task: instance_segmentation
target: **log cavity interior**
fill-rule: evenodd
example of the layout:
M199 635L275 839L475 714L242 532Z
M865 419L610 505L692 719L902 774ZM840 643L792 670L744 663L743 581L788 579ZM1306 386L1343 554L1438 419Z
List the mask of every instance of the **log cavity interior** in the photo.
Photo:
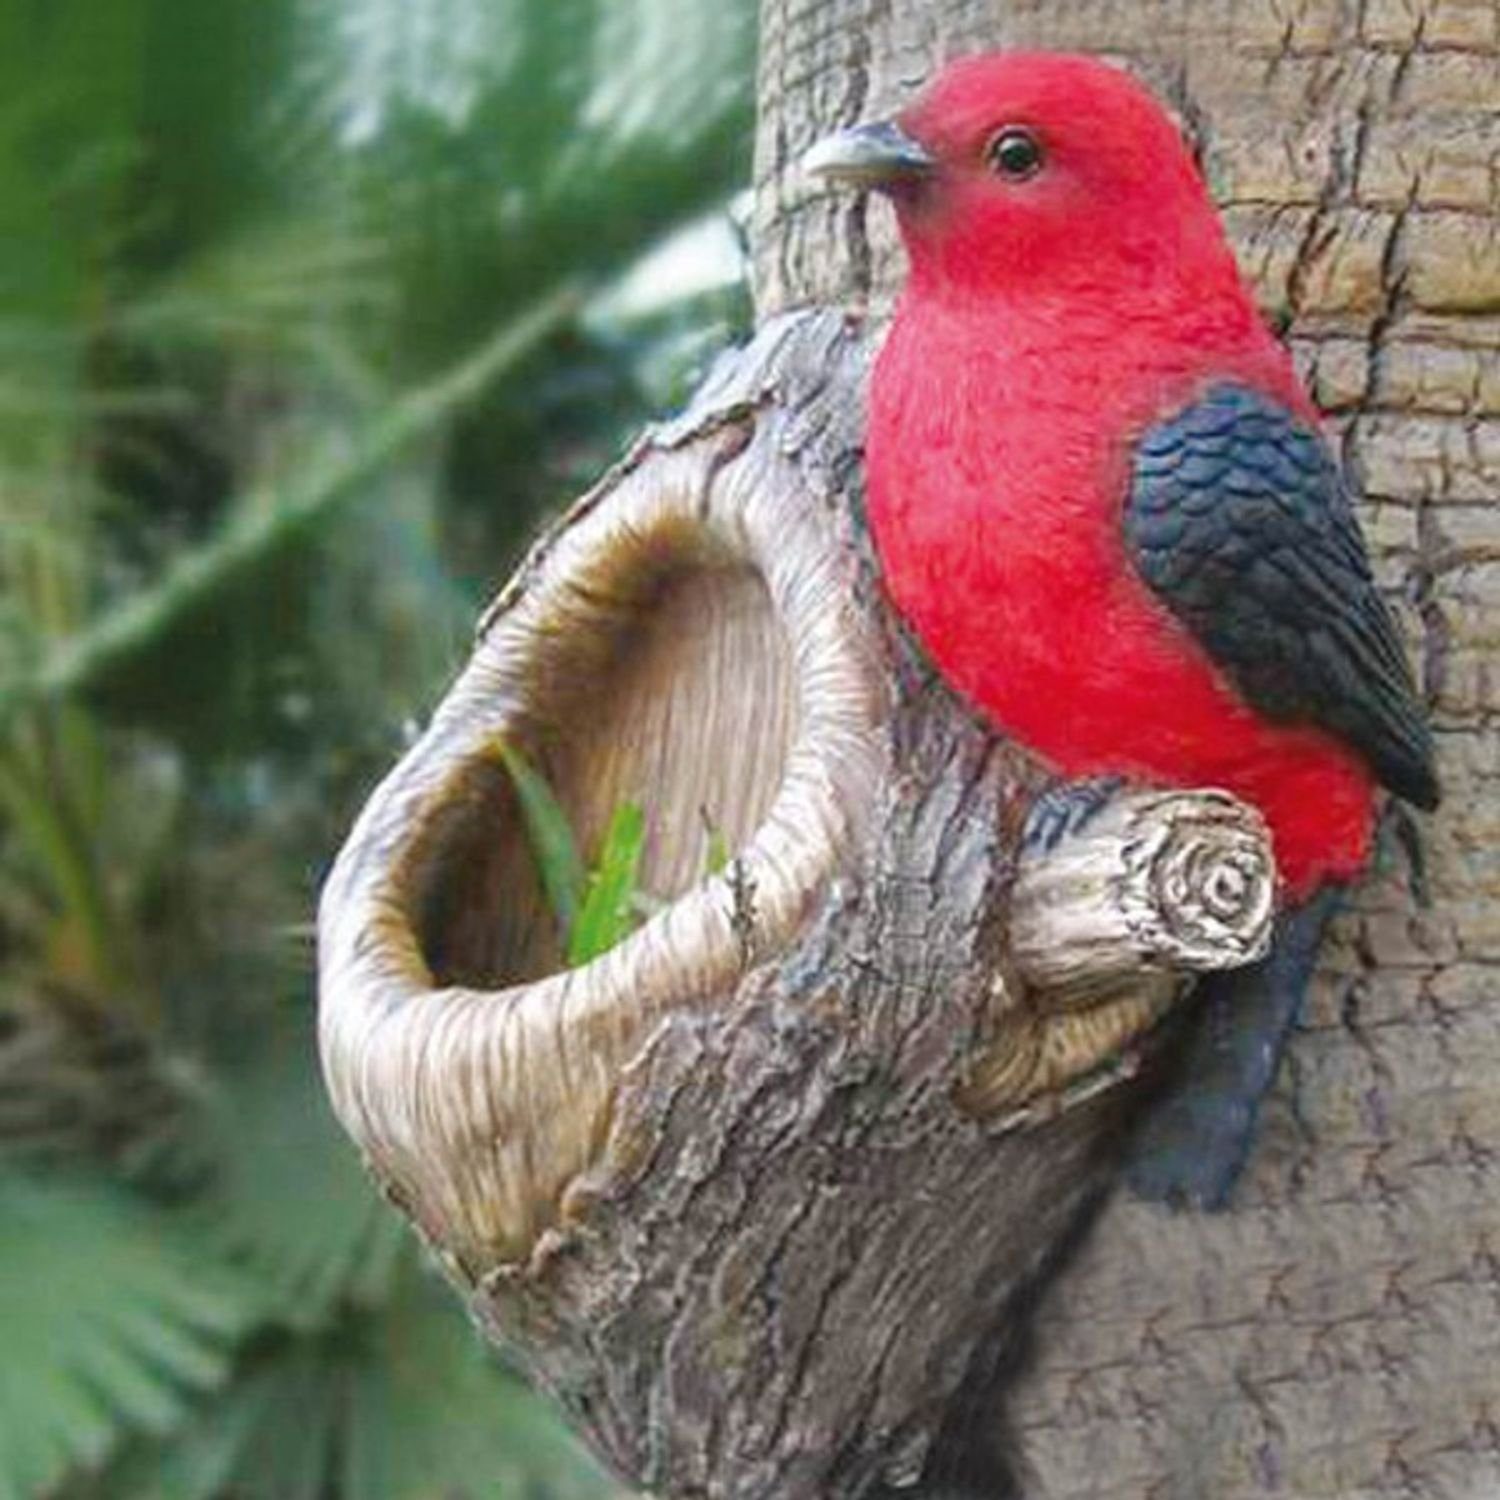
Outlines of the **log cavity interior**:
M585 861L591 863L613 811L627 799L643 808L646 834L639 886L650 902L670 902L708 874L716 844L733 853L753 835L775 800L797 725L797 679L787 638L761 574L741 561L645 547L599 576L576 579L552 617L527 636L530 646L521 674L523 707L512 736L560 798ZM419 939L436 982L488 988L533 981L560 967L564 953L506 770L495 755L469 762L425 852Z

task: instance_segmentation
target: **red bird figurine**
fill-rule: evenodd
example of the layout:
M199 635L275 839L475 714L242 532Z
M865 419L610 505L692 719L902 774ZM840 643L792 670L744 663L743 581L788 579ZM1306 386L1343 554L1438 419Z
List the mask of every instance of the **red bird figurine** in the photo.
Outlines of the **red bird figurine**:
M1018 51L957 61L898 120L848 129L813 148L807 170L891 196L911 272L872 378L867 455L869 520L890 596L943 676L998 726L1045 757L1064 776L1226 789L1260 809L1270 827L1287 906L1271 957L1258 968L1205 983L1209 1014L1189 1052L1182 1088L1145 1127L1132 1177L1150 1195L1214 1206L1228 1194L1301 994L1334 892L1358 874L1370 855L1379 783L1423 809L1438 802L1430 736L1392 619L1376 588L1347 489L1286 351L1257 314L1196 164L1163 107L1123 71L1089 58ZM1051 839L1101 803L1100 782L1047 798L1035 827Z

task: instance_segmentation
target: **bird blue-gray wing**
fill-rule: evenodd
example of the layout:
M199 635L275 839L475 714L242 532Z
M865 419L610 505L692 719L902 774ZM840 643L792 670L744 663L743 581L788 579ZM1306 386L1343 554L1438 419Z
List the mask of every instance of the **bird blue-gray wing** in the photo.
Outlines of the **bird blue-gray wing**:
M1393 620L1375 586L1361 533L1337 465L1317 431L1273 400L1244 386L1224 382L1144 435L1135 451L1122 528L1127 551L1138 573L1251 706L1271 721L1317 725L1353 747L1387 788L1420 807L1432 808L1438 799L1431 738ZM1136 1132L1125 1167L1126 1180L1140 1196L1209 1208L1222 1207L1250 1149L1259 1108L1298 1015L1323 927L1338 894L1328 887L1279 919L1270 955L1259 965L1205 978L1168 1087Z
M1239 384L1223 383L1143 435L1136 447L1122 527L1127 552L1138 573L1254 709L1276 723L1306 723L1326 730L1358 751L1384 786L1418 807L1434 808L1438 798L1431 737L1393 619L1374 583L1362 535L1337 464L1318 432L1271 398Z

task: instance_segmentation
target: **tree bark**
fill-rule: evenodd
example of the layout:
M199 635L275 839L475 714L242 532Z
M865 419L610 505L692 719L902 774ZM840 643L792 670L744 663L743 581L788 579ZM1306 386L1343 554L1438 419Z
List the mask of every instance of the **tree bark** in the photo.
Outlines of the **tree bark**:
M1328 941L1313 994L1247 1176L1227 1214L1177 1217L1124 1199L1113 1202L1044 1300L1031 1362L1017 1374L1004 1357L1010 1426L1025 1455L1025 1494L1046 1500L1164 1497L1473 1497L1500 1491L1500 1089L1500 871L1490 845L1500 826L1500 756L1490 722L1500 700L1492 653L1500 637L1500 197L1495 106L1500 96L1500 7L1486 0L764 0L754 243L760 315L811 302L886 310L902 269L885 205L810 193L794 172L798 155L827 129L895 109L952 54L999 45L1041 45L1109 54L1137 70L1177 107L1269 315L1286 321L1295 353L1342 443L1380 576L1408 625L1437 730L1446 808L1425 830L1431 906L1414 907L1398 859L1388 851ZM1000 1417L980 1400L962 1419L972 1427Z

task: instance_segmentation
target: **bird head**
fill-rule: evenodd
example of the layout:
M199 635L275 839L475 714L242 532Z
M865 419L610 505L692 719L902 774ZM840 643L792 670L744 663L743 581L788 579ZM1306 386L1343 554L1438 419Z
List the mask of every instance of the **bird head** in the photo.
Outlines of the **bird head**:
M1239 282L1224 235L1194 159L1170 117L1149 91L1120 69L1085 56L1001 51L951 63L912 105L893 119L848 128L817 143L803 160L806 173L886 195L893 201L917 283L981 294L1097 286L1112 295L1127 294L1131 285L1161 286L1164 278L1206 291Z

